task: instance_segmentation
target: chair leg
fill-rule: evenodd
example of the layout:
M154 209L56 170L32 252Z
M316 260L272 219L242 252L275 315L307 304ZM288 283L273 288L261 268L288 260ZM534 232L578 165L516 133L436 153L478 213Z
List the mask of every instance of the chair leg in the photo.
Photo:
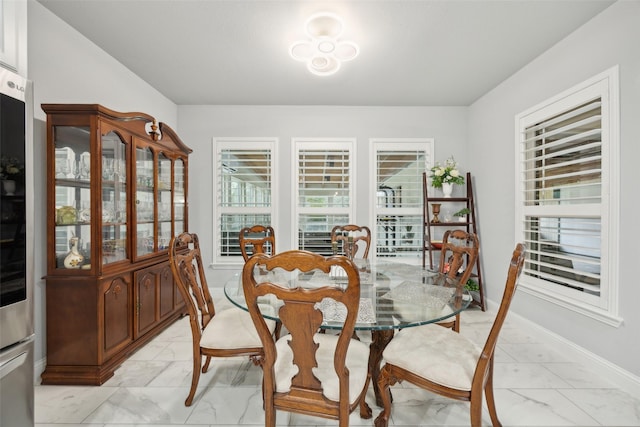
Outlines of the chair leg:
M265 398L264 404L265 418L265 427L275 427L276 425L276 411L274 407L273 406L273 400L272 400L268 403Z
M490 363L487 381L484 389L486 401L493 427L501 427L502 425L498 418L496 409L495 404L494 392L493 387L493 357L490 362Z
M460 332L460 314L457 314L455 317L452 328L453 330L454 331L458 333Z
M202 368L202 373L206 373L208 370L211 360L211 356L207 356L205 362L205 363Z
M382 400L383 406L383 410L374 421L374 427L387 427L389 421L391 410L391 399L390 386L395 384L396 380L391 375L389 371L389 365L385 365L381 371L378 380L378 386Z
M472 394L470 405L470 409L471 427L482 427L482 389L475 394Z
M191 406L193 401L199 380L200 373L201 369L201 362L202 364L201 356L199 352L194 352L193 363L193 367L191 387L190 391L186 400L185 401L185 406Z
M359 405L360 407L360 417L363 419L370 419L372 416L372 411L368 404L366 402L366 391L369 387L369 383L371 379L370 375L368 375L364 389L365 390L362 395L360 401Z

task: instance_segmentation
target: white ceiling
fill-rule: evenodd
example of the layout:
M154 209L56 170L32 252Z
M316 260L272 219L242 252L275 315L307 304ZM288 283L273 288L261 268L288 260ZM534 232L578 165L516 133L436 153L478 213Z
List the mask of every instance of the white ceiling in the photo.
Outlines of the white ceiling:
M464 106L470 104L611 4L614 0L447 0L355 0L349 1L266 0L37 0L178 105L299 105ZM359 43L361 54L333 76L320 77L310 74L303 63L294 61L288 53L288 46L304 37L303 23L311 14L322 11L334 12L342 16L346 25L343 38Z

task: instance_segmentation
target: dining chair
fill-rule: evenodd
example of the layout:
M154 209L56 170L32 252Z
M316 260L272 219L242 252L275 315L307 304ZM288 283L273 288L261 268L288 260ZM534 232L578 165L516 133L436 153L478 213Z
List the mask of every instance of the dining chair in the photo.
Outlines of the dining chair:
M481 427L482 409L482 396L484 392L493 427L501 426L495 407L493 384L493 368L496 343L517 287L517 282L522 270L525 258L525 246L519 242L513 252L508 271L506 283L501 303L486 342L482 348L461 334L434 325L403 329L393 338L383 352L385 364L381 371L378 381L382 396L383 410L375 420L375 427L386 427L391 413L391 403L390 386L405 380L419 387L447 397L470 402L470 415L472 427Z
M472 274L479 252L479 242L476 234L463 230L457 229L455 230L447 230L443 236L439 266L439 271L445 274L450 278L455 280L460 287L464 287ZM452 321L438 323L438 325L451 328L458 333L460 330L460 313L458 313Z
M184 406L190 406L193 402L201 371L206 374L212 357L225 357L248 356L253 359L263 353L261 341L251 319L249 313L235 307L219 311L215 310L214 302L208 288L202 263L202 259L197 235L185 232L171 239L169 253L170 264L175 282L185 302L189 316L192 337L193 359L193 368L191 388ZM266 330L273 332L275 328L275 321L265 321ZM207 359L202 366L202 357Z
M242 228L239 233L239 244L242 255L245 261L249 258L250 255L247 251L247 246L251 246L252 250L251 254L262 253L266 253L271 255L275 254L275 234L274 230L271 226L256 225Z
M371 232L369 228L365 226L360 226L352 224L335 226L331 231L331 241L334 252L338 249L338 246L342 245L342 253L349 258L352 259L360 252L362 252L362 258L367 260L371 242Z
M361 418L371 418L371 411L364 401L370 379L368 367L369 349L367 345L351 338L355 327L360 300L360 282L358 272L354 262L343 256L326 257L307 251L293 250L280 253L271 257L261 254L253 256L245 264L242 277L244 293L248 308L264 347L264 354L258 358L263 370L263 393L266 427L275 427L276 410L298 413L338 420L341 427L349 426L349 414L359 405ZM346 272L347 286L328 280L326 286L314 284L313 288L286 288L270 281L257 282L254 270L257 265L269 271L276 269L302 274L318 270L326 273L328 279L332 267L341 267ZM338 335L317 333L323 321L323 314L317 305L327 298L343 304L346 310L342 333ZM277 315L289 333L275 341L259 308L259 300L268 295L278 299L283 303Z

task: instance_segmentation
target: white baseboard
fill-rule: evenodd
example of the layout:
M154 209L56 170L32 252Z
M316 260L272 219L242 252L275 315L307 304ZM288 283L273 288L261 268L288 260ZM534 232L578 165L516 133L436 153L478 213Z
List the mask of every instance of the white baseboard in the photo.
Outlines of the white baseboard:
M44 371L46 367L46 357L43 358L34 362L34 385L40 385L41 383L41 375Z
M610 381L622 390L636 397L640 396L640 378L605 359L585 349L549 330L513 312L509 312L507 318L509 322L516 325L520 325L533 333L542 343L546 344L555 349L560 353L582 365L586 368L601 373ZM496 302L491 301L490 304L493 309L497 308Z

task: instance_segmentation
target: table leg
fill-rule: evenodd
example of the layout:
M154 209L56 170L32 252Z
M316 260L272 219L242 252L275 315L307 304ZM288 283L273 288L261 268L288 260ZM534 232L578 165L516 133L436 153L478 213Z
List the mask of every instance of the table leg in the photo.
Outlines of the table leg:
M369 371L371 374L371 379L376 399L376 403L378 407L382 407L383 405L381 397L381 392L378 386L378 378L380 374L382 354L387 345L392 340L394 333L394 329L388 330L372 330L372 342L370 346L369 365Z

